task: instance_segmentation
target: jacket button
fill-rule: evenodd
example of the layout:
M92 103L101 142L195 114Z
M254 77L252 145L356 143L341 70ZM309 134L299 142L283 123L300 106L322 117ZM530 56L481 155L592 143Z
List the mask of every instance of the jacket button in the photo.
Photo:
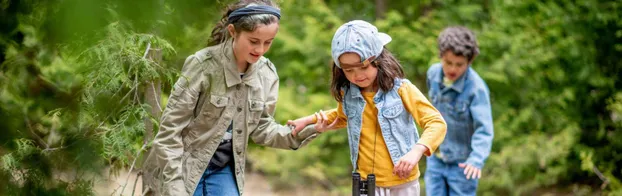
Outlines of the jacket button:
M243 152L240 150L238 150L237 153L239 155Z
M241 129L237 129L236 131L239 135L240 133L241 135L242 131Z
M236 89L239 90L240 90L240 85L236 85Z
M241 106L240 108L239 106L237 109L238 112L241 112L242 110Z

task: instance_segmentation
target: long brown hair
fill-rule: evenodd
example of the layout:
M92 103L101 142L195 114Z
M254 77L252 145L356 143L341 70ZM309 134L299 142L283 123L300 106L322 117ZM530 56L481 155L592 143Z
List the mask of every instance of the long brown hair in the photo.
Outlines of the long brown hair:
M394 79L399 78L404 78L404 73L401 65L391 52L384 48L379 57L372 62L372 66L378 69L378 73L374 82L379 88L386 92L393 88L394 84ZM343 102L343 95L342 90L346 90L344 92L348 90L350 86L350 82L346 77L342 69L340 68L333 62L332 69L333 76L331 83L331 93L335 100L339 102Z
M230 35L229 34L226 27L230 24L228 20L228 16L235 10L241 8L253 5L265 5L274 7L278 9L277 4L269 0L240 0L239 2L229 5L224 11L223 15L221 19L212 30L210 38L208 42L208 46L213 46L222 43L228 39ZM280 21L276 16L269 14L258 14L254 15L244 16L232 24L234 25L236 32L246 31L247 32L251 32L255 29L257 25L262 24L267 25Z

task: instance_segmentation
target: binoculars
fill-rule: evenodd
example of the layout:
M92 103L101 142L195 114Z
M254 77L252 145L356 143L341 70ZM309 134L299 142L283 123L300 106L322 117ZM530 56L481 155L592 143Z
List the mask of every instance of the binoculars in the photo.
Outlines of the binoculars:
M367 195L368 196L375 196L375 190L376 186L375 184L376 180L374 174L368 174L366 180L362 180L360 174L357 172L353 173L352 174L352 183L353 181L352 188L352 195L355 196Z

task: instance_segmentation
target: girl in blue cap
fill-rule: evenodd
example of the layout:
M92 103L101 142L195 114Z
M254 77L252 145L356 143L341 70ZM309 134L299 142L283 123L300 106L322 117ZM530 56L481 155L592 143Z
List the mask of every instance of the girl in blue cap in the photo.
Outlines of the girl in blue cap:
M332 40L333 74L331 85L331 93L338 103L338 108L325 112L321 111L312 115L287 122L295 127L293 133L295 134L307 125L315 123L315 129L320 132L347 127L351 159L354 173L359 173L363 180L370 174L375 174L375 195L408 196L419 195L419 175L418 162L424 154L430 157L443 140L446 132L445 120L420 91L417 87L405 78L400 62L383 46L391 41L391 36L378 32L376 27L365 21L355 20L342 25L336 32ZM424 129L420 137L414 121Z

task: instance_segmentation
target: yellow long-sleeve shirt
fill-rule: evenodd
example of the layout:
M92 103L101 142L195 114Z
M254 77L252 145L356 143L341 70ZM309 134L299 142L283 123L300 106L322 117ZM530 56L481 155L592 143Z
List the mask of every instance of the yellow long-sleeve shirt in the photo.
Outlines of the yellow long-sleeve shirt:
M358 171L364 179L372 171L376 176L376 185L382 187L386 187L398 185L418 179L420 175L418 164L416 165L408 178L402 179L393 174L394 166L389 153L378 122L378 111L373 100L376 92L363 92L362 94L366 103L363 112L363 116L361 130L361 137L359 143L359 154L357 162ZM423 128L423 132L417 143L427 147L430 150L424 154L429 157L438 147L444 139L446 132L446 124L441 115L432 105L416 86L410 83L403 83L398 90L398 92L405 108L413 117L418 125ZM341 121L336 125L339 129L346 127L347 119L342 107L342 103L339 103L338 108L327 111L328 122L332 122L338 117ZM375 144L375 159L374 156L374 142Z

